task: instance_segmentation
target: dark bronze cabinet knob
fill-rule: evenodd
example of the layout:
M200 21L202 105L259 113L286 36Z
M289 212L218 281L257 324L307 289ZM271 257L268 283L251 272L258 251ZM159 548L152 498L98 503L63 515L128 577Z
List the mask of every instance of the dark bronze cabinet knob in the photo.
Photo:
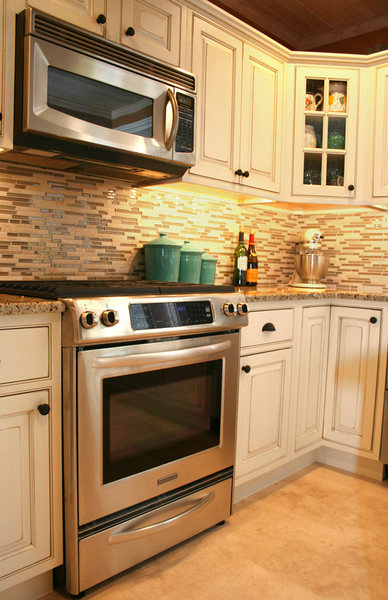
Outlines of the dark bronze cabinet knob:
M235 171L235 175L242 176L243 176L243 171L240 169L239 169Z
M355 188L356 187L352 184L351 183L348 187L349 192L350 191L353 191Z
M370 319L370 323L374 324L377 323L378 319L376 317L372 316Z
M46 403L38 405L38 410L41 415L45 416L49 414L50 410L50 405Z
M104 14L100 14L98 15L96 20L98 24L105 24L106 22L106 16Z
M250 365L245 365L242 367L242 371L246 372L244 373L248 373L252 370L251 369Z
M125 34L126 36L130 36L131 37L135 35L135 31L133 27L132 28L131 26L126 29Z
M249 171L244 171L242 174L242 176L248 178L250 174Z

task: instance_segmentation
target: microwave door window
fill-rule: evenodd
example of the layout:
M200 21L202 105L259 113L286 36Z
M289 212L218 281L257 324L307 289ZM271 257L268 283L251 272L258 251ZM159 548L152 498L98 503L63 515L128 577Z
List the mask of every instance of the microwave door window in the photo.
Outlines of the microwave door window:
M103 483L106 484L174 461L220 445L222 378L223 360L214 361L103 379Z
M48 66L48 96L47 105L53 109L77 118L82 121L92 123L107 128L147 138L152 138L154 134L153 129L153 121L154 99L135 93L57 68Z

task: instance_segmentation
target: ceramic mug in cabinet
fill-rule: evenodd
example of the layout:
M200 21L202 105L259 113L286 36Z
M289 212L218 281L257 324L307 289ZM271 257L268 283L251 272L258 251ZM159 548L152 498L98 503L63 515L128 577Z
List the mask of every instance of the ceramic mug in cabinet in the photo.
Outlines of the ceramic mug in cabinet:
M308 111L316 111L317 109L323 101L323 95L319 92L315 94L307 93L305 96L305 110Z

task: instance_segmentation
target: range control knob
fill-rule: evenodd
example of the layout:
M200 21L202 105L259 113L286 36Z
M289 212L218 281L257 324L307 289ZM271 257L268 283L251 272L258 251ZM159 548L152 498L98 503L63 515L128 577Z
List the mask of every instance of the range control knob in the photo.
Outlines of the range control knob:
M86 311L81 314L80 319L81 325L86 329L90 329L94 327L99 324L98 316L92 311Z
M109 327L113 326L119 322L119 315L117 311L110 309L106 309L108 310L103 311L101 315L101 319L103 324L107 327Z
M246 315L249 311L247 303L238 303L237 306L237 313L241 316L242 316Z
M232 303L226 303L223 305L223 309L222 309L225 315L229 317L234 315L236 312L236 308L234 304Z

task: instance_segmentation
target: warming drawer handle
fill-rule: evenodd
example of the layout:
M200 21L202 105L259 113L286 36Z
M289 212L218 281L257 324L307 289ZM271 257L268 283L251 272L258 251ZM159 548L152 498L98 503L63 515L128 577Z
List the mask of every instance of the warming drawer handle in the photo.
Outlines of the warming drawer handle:
M216 354L223 352L231 347L231 341L226 341L215 344L204 346L179 350L171 350L162 352L158 352L130 355L106 357L98 357L93 360L93 368L106 368L127 367L145 365L159 363L159 364L174 363L178 361L195 359L199 357L205 359L209 358Z
M166 109L169 102L171 103L172 111L172 125L170 135L166 138L165 143L166 149L169 151L172 147L176 137L178 129L179 121L179 110L177 101L173 92L168 87L167 92L167 96Z
M154 533L159 533L159 532L174 526L187 518L192 516L195 512L201 510L215 498L215 491L210 491L206 495L202 496L196 504L188 509L174 516L160 522L144 527L132 529L127 529L110 535L107 540L108 544L114 544L125 543L134 539L144 537Z

